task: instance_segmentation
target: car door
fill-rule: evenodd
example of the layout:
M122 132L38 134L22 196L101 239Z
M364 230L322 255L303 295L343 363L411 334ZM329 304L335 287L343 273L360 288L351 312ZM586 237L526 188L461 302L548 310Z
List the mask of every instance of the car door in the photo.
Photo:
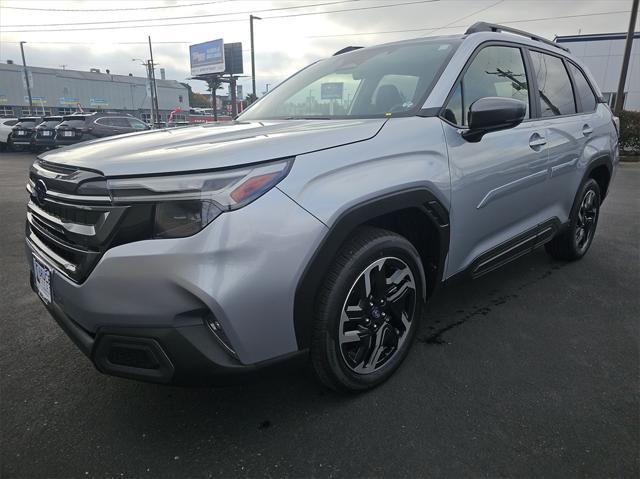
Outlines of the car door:
M531 63L535 78L540 116L544 121L549 157L549 180L545 184L544 196L549 200L550 214L561 222L567 221L580 178L579 171L586 138L593 133L593 128L590 124L589 114L583 116L579 112L579 101L575 93L565 60L559 56L545 52L530 50ZM595 97L593 108L595 110Z
M498 43L483 46L472 56L453 89L442 116L449 157L451 177L451 229L450 248L447 267L447 277L460 272L496 251L519 235L526 234L544 220L546 201L542 194L547 176L547 154L544 124L538 119L532 118L530 91L531 77L526 65L524 49L516 45ZM524 122L513 128L486 134L479 142L468 142L460 135L466 125L466 120L470 105L479 98L496 96L514 98L527 103L527 114Z

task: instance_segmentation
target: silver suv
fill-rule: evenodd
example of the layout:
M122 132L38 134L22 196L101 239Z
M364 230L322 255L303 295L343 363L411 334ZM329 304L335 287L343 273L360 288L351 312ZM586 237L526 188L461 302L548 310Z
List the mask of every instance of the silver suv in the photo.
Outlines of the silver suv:
M535 35L482 22L461 35L405 41L367 48L348 48L297 73L252 106L231 124L188 127L138 133L94 141L41 155L30 170L26 239L32 286L57 322L103 373L163 383L213 383L273 366L309 361L319 379L330 388L355 391L373 387L388 378L406 357L428 298L443 284L462 274L479 277L543 244L554 258L576 261L586 253L593 239L601 206L618 162L616 121L587 69L566 50Z

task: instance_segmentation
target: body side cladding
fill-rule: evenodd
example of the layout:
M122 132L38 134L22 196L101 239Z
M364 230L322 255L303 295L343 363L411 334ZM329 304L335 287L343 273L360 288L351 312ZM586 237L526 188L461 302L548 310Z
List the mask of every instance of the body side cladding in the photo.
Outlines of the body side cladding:
M438 232L438 251L437 264L433 265L432 271L424 270L427 277L427 297L441 282L449 246L449 215L447 210L427 188L412 188L368 200L353 207L343 213L330 227L328 232L306 267L296 289L294 304L294 327L299 349L309 348L313 329L314 309L317 294L336 254L356 228L383 216L406 210L416 210L423 214L426 222Z
M593 177L598 183L601 189L601 202L604 202L608 191L609 182L613 174L613 161L608 154L603 154L590 161L583 176L582 183L588 178ZM606 167L608 174L605 187L601 183L601 178L597 178L592 175L597 168L605 166Z

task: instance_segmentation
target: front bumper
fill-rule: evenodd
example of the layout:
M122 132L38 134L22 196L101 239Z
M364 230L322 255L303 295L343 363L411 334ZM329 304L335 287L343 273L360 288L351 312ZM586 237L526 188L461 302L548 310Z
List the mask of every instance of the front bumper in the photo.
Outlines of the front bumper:
M275 188L253 203L235 212L223 214L201 232L189 238L140 241L115 247L107 251L85 281L76 283L54 268L45 251L40 251L37 245L27 241L27 255L33 276L33 256L52 269L52 303L46 307L54 318L101 372L156 382L185 384L207 382L228 377L247 374L287 359L298 359L305 354L298 350L293 321L293 309L295 290L304 267L326 230L325 226ZM211 315L218 321L235 354L230 355L205 322ZM153 367L135 367L135 359ZM114 343L121 359L114 360Z

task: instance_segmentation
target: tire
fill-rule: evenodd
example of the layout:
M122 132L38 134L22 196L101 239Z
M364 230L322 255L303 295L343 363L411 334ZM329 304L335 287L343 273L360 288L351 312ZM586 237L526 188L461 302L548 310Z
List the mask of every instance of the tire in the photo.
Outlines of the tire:
M388 379L401 364L408 352L418 327L424 304L424 273L419 253L407 239L390 231L369 227L364 227L357 230L336 255L317 297L311 353L312 368L321 383L334 390L356 392L373 388Z
M598 222L601 199L601 192L598 184L594 179L590 178L582 184L575 201L568 228L545 245L545 249L549 255L558 260L573 261L580 259L586 254L593 240Z

